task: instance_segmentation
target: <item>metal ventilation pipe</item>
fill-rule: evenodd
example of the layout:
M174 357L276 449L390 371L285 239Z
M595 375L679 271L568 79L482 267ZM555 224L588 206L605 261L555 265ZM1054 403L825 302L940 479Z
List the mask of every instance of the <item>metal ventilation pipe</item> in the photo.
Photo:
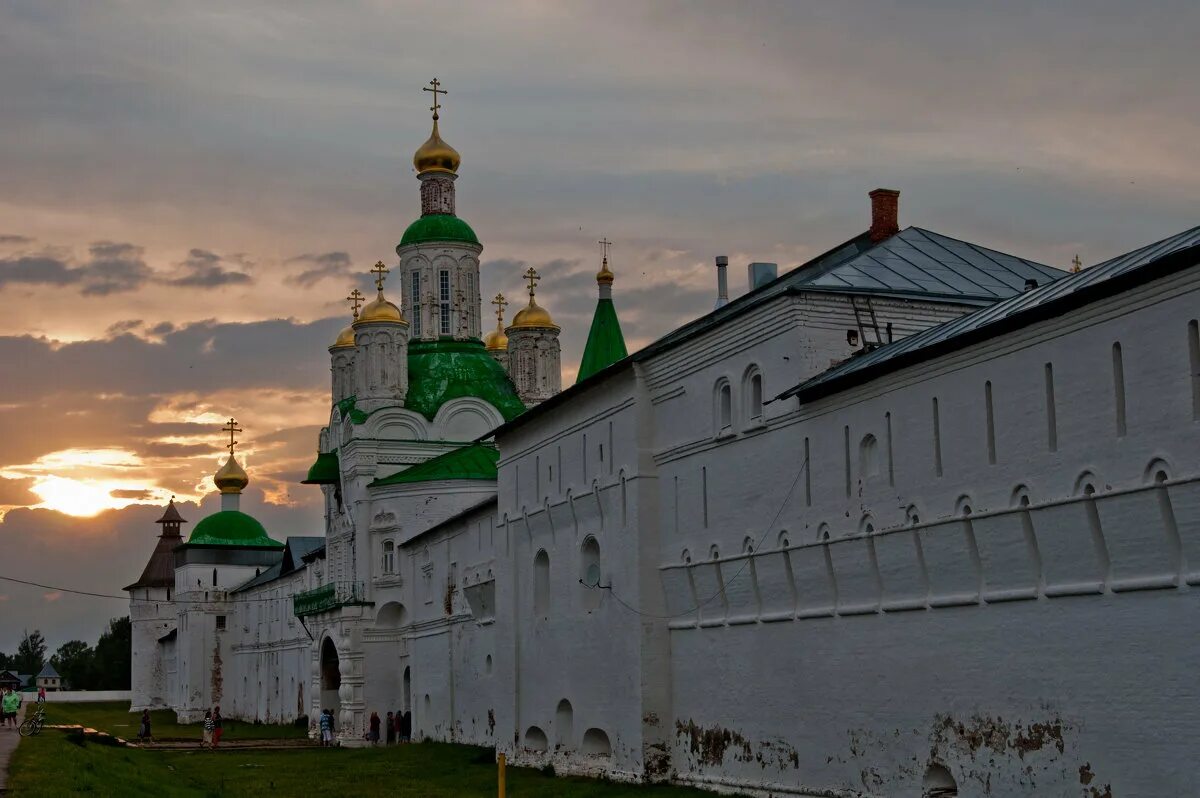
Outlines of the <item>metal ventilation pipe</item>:
M715 310L727 305L729 300L727 274L728 260L727 256L722 255L715 258L717 271L718 295L715 305Z

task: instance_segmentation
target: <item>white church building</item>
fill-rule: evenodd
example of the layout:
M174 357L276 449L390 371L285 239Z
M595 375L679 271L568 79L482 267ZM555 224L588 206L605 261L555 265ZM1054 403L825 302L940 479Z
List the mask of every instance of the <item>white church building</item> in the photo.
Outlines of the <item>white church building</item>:
M377 292L331 346L331 407L307 481L324 492L325 537L274 537L237 505L249 477L233 457L237 425L230 420L230 459L216 476L223 510L197 522L185 540L176 507L166 508L156 549L131 593L134 707L171 707L186 721L218 703L226 716L285 723L333 709L343 745L360 744L371 712L409 712L414 737L495 747L513 762L632 781L666 781L760 796L1137 796L1193 794L1200 780L1194 703L1200 559L1200 227L1072 274L917 227L899 228L896 191L874 190L870 229L779 276L771 264L750 264L748 292L727 300L727 260L719 257L717 309L629 355L620 331L607 257L597 275L599 297L577 383L562 390L557 325L536 300L536 272L528 271L529 301L511 318L483 336L478 237L455 210L459 155L439 137L436 101L433 134L414 156L423 213L400 237L395 267L376 266Z

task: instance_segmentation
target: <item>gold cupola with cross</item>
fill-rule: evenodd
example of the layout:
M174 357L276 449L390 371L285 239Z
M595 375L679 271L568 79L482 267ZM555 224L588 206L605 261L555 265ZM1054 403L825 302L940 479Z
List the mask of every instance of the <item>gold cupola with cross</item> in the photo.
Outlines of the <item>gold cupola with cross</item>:
M366 298L358 288L354 288L351 292L345 299L352 304L352 322L340 331L338 335L330 349L344 349L355 347L353 326L353 322L357 320L359 315L359 310Z
M461 161L459 153L441 138L438 124L440 116L439 111L441 107L439 96L447 94L438 79L434 78L424 90L433 93L433 104L430 109L433 113L432 119L433 125L430 137L418 148L413 157L413 164L418 174L437 172L456 174Z
M239 494L245 489L249 482L248 474L236 460L235 449L238 442L235 436L244 430L237 426L235 419L231 417L221 431L229 433L229 443L225 445L229 452L229 457L213 477L214 483L222 495ZM227 502L223 498L223 505Z
M496 328L482 338L486 349L490 352L501 352L507 350L508 338L505 333L503 324L504 312L509 303L501 292L490 303L496 307Z
M526 407L531 407L561 392L561 353L559 339L560 329L554 322L549 312L536 302L536 286L541 276L530 266L522 275L528 283L529 303L514 315L512 324L504 330L507 337L507 369L519 396Z
M544 308L537 304L535 297L536 293L536 285L541 279L540 275L533 267L529 267L523 276L528 283L528 292L529 298L528 305L516 313L512 323L508 329L550 329L559 330L548 311Z
M384 298L383 287L384 280L389 271L380 260L371 270L375 275L377 294L376 298L362 307L353 323L354 327L373 322L391 322L408 325L398 306Z

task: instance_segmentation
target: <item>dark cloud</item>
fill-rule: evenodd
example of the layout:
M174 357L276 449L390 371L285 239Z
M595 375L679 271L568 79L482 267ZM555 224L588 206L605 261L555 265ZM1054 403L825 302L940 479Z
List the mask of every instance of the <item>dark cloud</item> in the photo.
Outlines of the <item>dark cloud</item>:
M299 273L289 273L285 279L288 283L308 289L322 280L330 278L358 278L348 253L340 251L333 251L320 254L306 254L295 257L287 261L288 269L300 268Z
M37 503L39 499L30 489L34 483L33 479L18 478L12 479L0 477L0 506L9 505L29 505Z
M110 294L135 290L146 282L152 275L152 271L142 258L143 248L128 243L96 242L89 248L91 260L80 268L82 275L82 291L84 295L106 296Z
M105 336L109 338L116 337L121 335L130 334L144 326L144 322L138 318L134 320L124 320L113 323L106 329Z
M339 319L326 319L304 324L285 320L238 323L199 322L165 332L160 342L150 342L129 334L105 340L92 340L55 344L49 340L29 337L0 337L0 384L5 386L5 401L33 401L64 392L97 393L127 395L176 393L190 390L207 394L221 388L261 387L275 389L308 389L324 383L328 368L327 348L344 322Z
M89 247L90 259L77 265L51 255L24 255L0 259L0 289L9 284L58 286L77 285L83 295L104 296L115 293L133 291L147 282L152 275L152 271L142 258L143 249L128 243L96 242Z
M0 234L0 245L16 245L32 243L33 239L20 235Z
M149 490L127 489L114 489L109 492L113 498L135 500L149 500L154 496L153 492Z
M253 283L253 278L246 272L229 269L224 266L225 259L214 253L203 249L192 248L186 258L179 266L180 274L166 279L169 284L183 287L214 288L230 285L243 285Z
M0 258L0 288L10 284L42 285L59 286L74 284L80 282L83 275L81 270L72 268L62 260L48 256L20 256L8 258Z

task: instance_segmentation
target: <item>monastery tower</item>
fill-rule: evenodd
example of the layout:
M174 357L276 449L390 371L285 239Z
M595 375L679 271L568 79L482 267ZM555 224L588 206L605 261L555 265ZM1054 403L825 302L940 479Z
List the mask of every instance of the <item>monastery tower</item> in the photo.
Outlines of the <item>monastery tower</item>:
M560 327L555 324L548 311L536 303L535 296L536 284L541 277L531 266L523 275L528 282L529 301L527 306L516 313L510 326L506 329L509 373L523 402L528 406L538 405L561 391L561 363L559 337Z

